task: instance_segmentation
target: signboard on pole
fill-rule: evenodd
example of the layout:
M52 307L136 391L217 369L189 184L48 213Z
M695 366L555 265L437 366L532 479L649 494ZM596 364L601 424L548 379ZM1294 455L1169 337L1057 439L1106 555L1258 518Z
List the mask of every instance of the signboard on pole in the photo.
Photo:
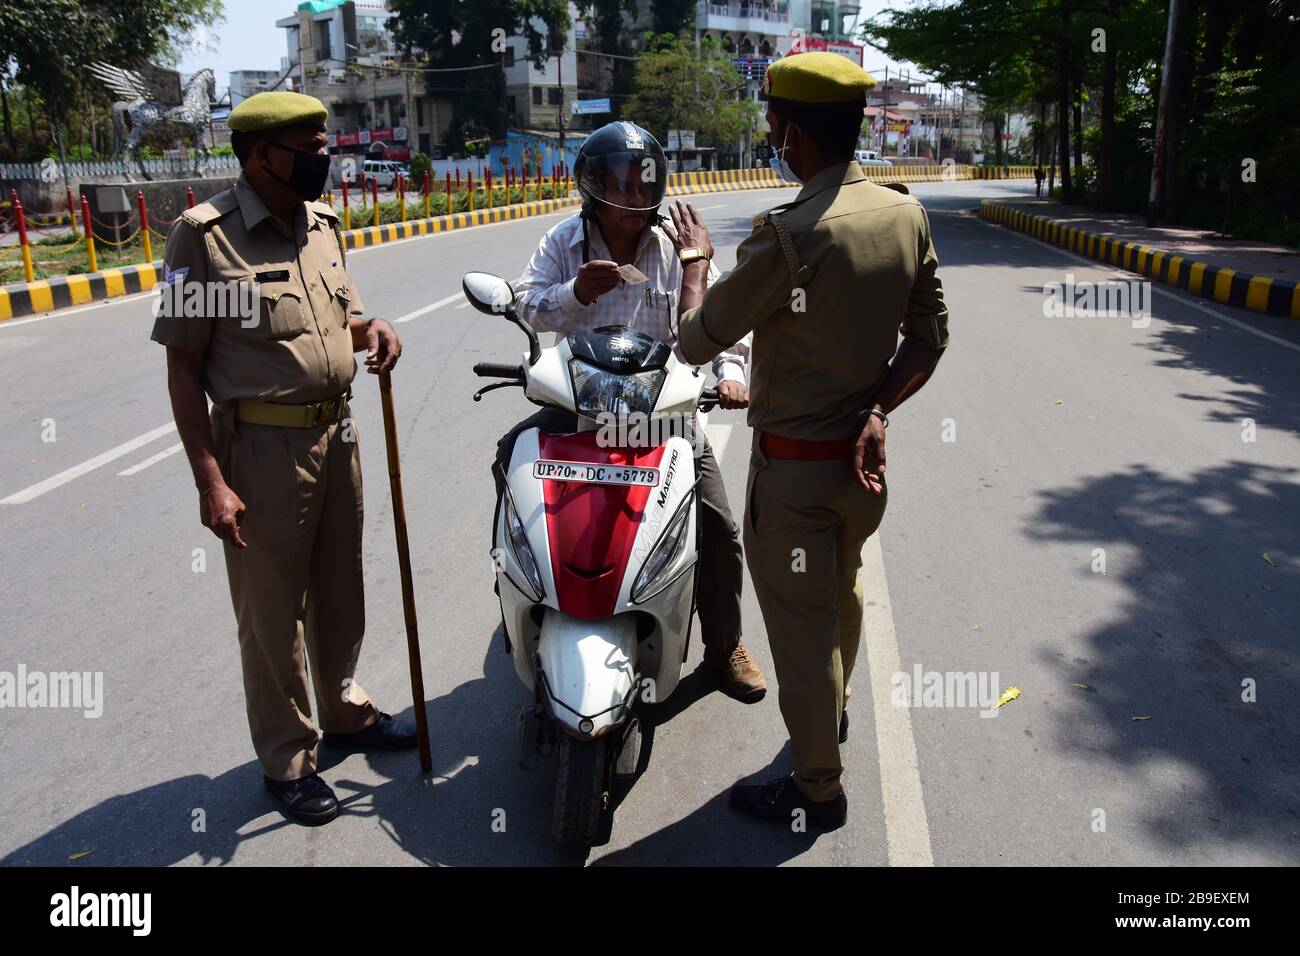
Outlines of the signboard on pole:
M858 44L836 41L830 41L816 37L801 36L795 39L790 50L791 55L799 53L820 51L831 52L846 57L860 67L862 66L864 47Z
M574 115L612 113L611 102L609 98L597 99L583 100L579 99L572 102L570 111Z
M695 130L669 130L667 140L665 147L666 151L675 151L679 149L688 150L696 149Z

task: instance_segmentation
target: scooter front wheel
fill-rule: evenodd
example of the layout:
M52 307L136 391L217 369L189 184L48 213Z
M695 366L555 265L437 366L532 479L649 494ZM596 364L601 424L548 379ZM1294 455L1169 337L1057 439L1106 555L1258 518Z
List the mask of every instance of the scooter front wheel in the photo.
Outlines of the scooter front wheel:
M560 846L571 849L589 849L597 840L601 819L606 807L608 757L607 736L581 741L567 733L558 734L558 765L553 814L553 837Z

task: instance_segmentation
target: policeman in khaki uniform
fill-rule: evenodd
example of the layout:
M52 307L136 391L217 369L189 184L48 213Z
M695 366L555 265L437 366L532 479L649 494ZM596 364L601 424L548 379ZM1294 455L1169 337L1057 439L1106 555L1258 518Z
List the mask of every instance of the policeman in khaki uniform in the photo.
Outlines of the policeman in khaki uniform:
M381 713L353 679L365 630L361 554L363 512L359 450L348 406L356 352L366 348L369 372L392 369L401 351L397 336L383 319L361 320L362 304L344 265L343 245L334 209L318 200L330 168L324 149L326 110L317 99L288 91L252 95L229 114L232 144L244 170L234 187L185 212L167 239L163 293L198 290L202 315L175 308L183 297L162 295L152 338L165 346L172 408L199 490L201 521L223 540L230 588L237 621L248 721L267 787L290 816L309 825L329 822L339 811L334 793L316 774L317 733L308 688L308 664L325 744L346 749L405 749L415 746L414 726ZM205 291L234 290L243 293L208 296ZM209 420L204 393L215 403Z
M838 54L814 52L785 57L770 66L766 80L772 163L785 179L804 184L795 199L755 219L753 234L738 247L736 268L684 307L679 338L687 360L704 362L753 330L749 421L755 435L747 486L743 544L772 649L782 714L790 736L792 775L762 784L736 784L730 801L741 810L788 825L800 809L807 823L830 829L843 824L847 813L839 745L847 738L846 687L857 655L862 621L861 593L856 587L863 545L882 520L887 498L884 455L886 415L925 383L948 343L946 312L926 213L904 187L888 188L868 182L854 158L870 75Z

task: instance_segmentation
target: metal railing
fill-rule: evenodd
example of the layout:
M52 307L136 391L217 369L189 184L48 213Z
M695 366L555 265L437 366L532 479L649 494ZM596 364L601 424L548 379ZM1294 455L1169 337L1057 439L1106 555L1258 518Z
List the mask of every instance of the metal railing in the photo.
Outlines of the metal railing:
M760 0L735 0L729 3L708 2L707 13L712 16L729 17L747 19L759 19L783 23L789 22L788 4L784 3L765 3Z
M49 182L61 181L65 174L70 178L119 175L126 171L129 165L117 160L71 162L63 164L57 162L35 163L0 164L0 178L8 181L29 180ZM144 159L144 167L150 174L189 173L194 169L194 159L183 157ZM203 165L204 170L235 170L239 168L238 158L232 156L211 156ZM133 174L138 173L138 168L132 163L129 168Z

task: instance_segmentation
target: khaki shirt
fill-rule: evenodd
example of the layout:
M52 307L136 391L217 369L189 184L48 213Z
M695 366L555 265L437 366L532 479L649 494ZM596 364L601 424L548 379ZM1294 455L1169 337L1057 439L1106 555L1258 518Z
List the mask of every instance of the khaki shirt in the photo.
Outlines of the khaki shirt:
M167 242L159 311L150 338L164 345L202 354L205 389L213 403L244 398L290 403L313 402L337 395L348 387L357 371L348 321L362 312L362 303L345 268L334 226L338 216L326 203L308 202L298 208L290 235L272 215L242 174L234 187L186 211L172 229ZM179 286L184 292L184 309L180 296L166 296ZM191 294L200 290L208 292L202 299Z
M886 377L899 335L938 351L948 346L947 317L927 215L917 199L868 181L856 161L824 169L807 182L793 201L773 210L787 225L796 260L805 267L801 294L795 295L794 266L785 254L770 212L756 218L752 235L739 244L736 267L707 290L700 306L682 314L679 334L683 352L690 362L703 363L753 329L749 426L782 436L810 440L837 440L856 436L857 418Z

